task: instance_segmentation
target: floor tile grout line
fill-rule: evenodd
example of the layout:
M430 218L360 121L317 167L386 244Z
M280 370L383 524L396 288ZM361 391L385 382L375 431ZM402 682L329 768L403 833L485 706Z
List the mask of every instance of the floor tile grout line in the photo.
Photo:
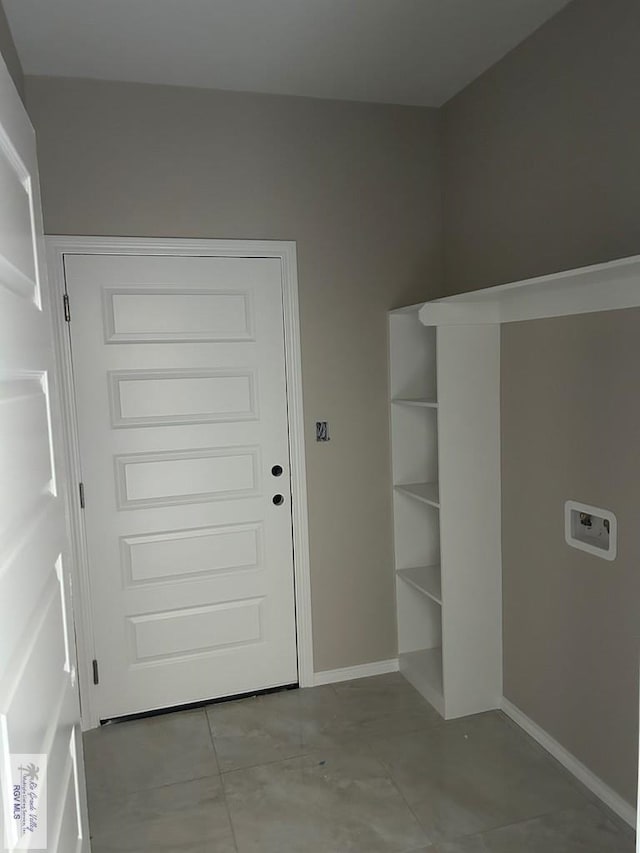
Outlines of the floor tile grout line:
M585 810L592 805L591 801L584 795L583 791L578 792L584 796L584 803L574 806L566 806L558 808L552 808L526 817L521 819L502 824L493 825L471 833L466 833L462 835L449 837L434 842L428 841L428 845L453 842L518 825L552 815L575 811ZM410 803L403 793L395 779L390 768L384 760L379 758L372 750L372 754L382 766L391 781L420 827L425 833L429 832L418 817ZM409 735L417 732L410 732Z
M341 752L345 749L350 749L354 751L365 751L374 758L384 767L383 763L374 752L373 748L375 741L385 738L381 733L369 735L364 734L356 746L351 745L347 746L336 744L327 747L310 745L299 752L265 761L225 768L221 766L218 752L215 743L216 737L210 729L214 744L220 775L227 775L231 773L240 772L265 766L269 766L306 757L315 753L332 752ZM424 734L431 731L433 724L428 724L395 733L394 736L404 737L410 735ZM354 728L361 729L368 721L362 721L353 724ZM393 712L384 716L390 718L395 717Z
M391 774L390 770L382 760L376 757L376 758L384 769L392 785L406 805L410 813L425 836L427 848L433 843L427 838L427 831L419 819L410 803L403 793L396 781ZM422 848L412 848L420 853Z
M327 747L313 746L303 752L262 762L219 770L220 776L225 776L231 774L259 768L272 766L294 760L308 757L314 754L327 753L341 753L346 749L350 749L356 752L360 752L365 753L378 762L386 772L386 767L373 750L372 741L377 738L365 738L360 743L358 748L334 745ZM416 730L402 734L414 734L423 730Z
M201 710L203 710L209 736L214 752L217 761L218 757L217 755L217 751L215 747L215 739L212 728L211 720L209 715L207 712L207 707L205 707Z
M232 773L241 772L262 767L267 767L311 756L315 754L340 753L344 751L345 747L336 744L329 747L312 746L302 752L290 756L278 758L271 761L260 762L255 764L241 766L220 771L221 776L228 775ZM370 739L363 739L360 743L358 749L352 748L354 752L366 752L368 756L374 759L385 769L382 763L373 752Z
M280 758L269 761L261 762L255 764L245 765L220 771L220 776L225 776L234 773L256 769L262 767L267 767L294 760L307 757L313 753L322 750L310 750L309 752L297 753L294 755Z
M376 735L371 737L363 737L359 742L357 746L347 746L335 744L327 747L317 746L311 745L301 751L291 755L284 756L270 760L223 769L219 766L220 775L228 775L228 774L286 762L301 758L307 757L316 753L322 753L341 752L345 749L349 749L355 752L366 751L370 756L374 758L384 767L381 761L373 751L373 742L378 739L382 738L382 735ZM401 735L416 734L421 732L425 729L417 729L406 732L402 732ZM360 723L359 726L364 724Z
M227 788L224 777L221 775L221 781L222 791L227 815L232 835L234 845L237 853L239 853L239 848L235 826L232 815L228 797Z
M411 847L413 848L406 850L402 851L402 853L422 853L426 850L427 852L433 849L435 850L435 846L429 843L426 848L423 846L419 848Z
M307 757L315 752L317 753L332 752L341 752L335 746L329 750L315 749L308 753L277 761L260 764L249 767L223 772L220 773L228 813L236 845L236 849L239 853L235 831L227 797L226 782L225 776L231 773L277 764L281 764L285 762ZM424 833L424 829L389 773L387 768L381 760L375 754L369 741L361 743L362 749L362 754L373 760L380 768L383 772L379 778L384 778L390 783L392 788L396 790L400 798L407 806L410 813L413 817L419 829ZM412 847L410 851L403 851L403 853L422 853L424 846L419 848ZM427 839L427 847L430 848L430 843Z
M116 793L107 792L94 794L93 798L108 802L116 800L125 797L129 798L133 795L142 794L152 791L156 791L175 786L181 785L185 785L196 782L200 782L207 779L215 779L221 777L221 772L217 772L204 775L177 780L158 785L142 788L137 788Z
M493 825L471 833L448 837L439 841L433 842L434 844L451 843L455 843L468 839L482 836L513 827L522 826L533 821L537 821L547 817L575 812L586 811L588 810L589 803L585 803L585 805L548 810L521 819L498 825Z
M437 849L429 842L426 847L423 846L419 848L411 847L413 848L403 850L402 853L424 853L425 850L427 853L433 849L433 850Z
M211 720L205 708L205 716L209 733L217 764L224 803L234 846L237 853L239 849L234 825L228 800L226 787L223 776L218 757L218 753L215 744L215 738L213 732Z

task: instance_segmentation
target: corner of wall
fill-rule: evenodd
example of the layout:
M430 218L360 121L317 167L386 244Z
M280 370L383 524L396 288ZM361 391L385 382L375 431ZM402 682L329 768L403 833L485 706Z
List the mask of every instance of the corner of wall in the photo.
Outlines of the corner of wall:
M25 101L24 80L23 68L16 47L6 14L1 0L0 1L0 55L4 61L12 78L18 92L24 104Z

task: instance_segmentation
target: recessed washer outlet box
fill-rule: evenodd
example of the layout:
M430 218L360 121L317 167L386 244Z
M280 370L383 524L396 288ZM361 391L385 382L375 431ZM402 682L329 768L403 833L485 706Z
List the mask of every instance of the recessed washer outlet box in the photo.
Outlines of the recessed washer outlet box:
M610 561L616 559L617 549L617 521L615 515L610 511L574 501L569 500L565 502L565 539L570 546Z

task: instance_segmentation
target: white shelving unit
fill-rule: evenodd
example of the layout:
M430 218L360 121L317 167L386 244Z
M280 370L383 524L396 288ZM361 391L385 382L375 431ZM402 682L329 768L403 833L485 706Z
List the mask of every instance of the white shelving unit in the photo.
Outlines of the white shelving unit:
M626 802L520 710L502 697L502 631L500 488L500 326L505 323L640 307L640 255L611 262L443 298L390 312L390 374L395 552L400 671L448 719L500 707L611 808L640 833L640 811Z
M419 317L420 304L389 313L390 384L396 590L400 671L446 719L499 707L502 695L501 648L501 569L499 543L499 421L494 417L499 393L496 366L499 355L499 337L494 327L442 329L424 326Z

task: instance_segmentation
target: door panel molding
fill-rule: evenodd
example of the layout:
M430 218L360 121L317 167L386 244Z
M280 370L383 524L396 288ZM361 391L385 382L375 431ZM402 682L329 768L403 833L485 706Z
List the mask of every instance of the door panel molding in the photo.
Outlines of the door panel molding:
M215 574L232 573L240 571L257 570L263 567L263 523L258 522L212 525L205 527L120 536L121 563L124 573L124 587L129 588L146 584L155 584L179 580L191 580L199 576L206 577ZM189 567L189 561L193 562L193 568Z
M116 501L118 509L135 509L141 507L158 507L255 496L259 495L259 447L230 447L224 449L212 448L120 454L114 457L116 473ZM174 475L180 467L184 469L180 478L185 483L180 491L151 491L156 486L171 478L167 476L163 477L145 476L145 469L156 468L161 472L173 468ZM241 488L215 489L216 481L230 480L234 474L247 480ZM201 489L196 488L199 477Z
M277 258L280 262L283 297L283 312L291 481L298 674L300 687L312 686L314 682L306 472L296 245L293 241L202 240L150 238L114 238L59 236L52 235L46 238L52 293L54 300L54 328L63 411L66 473L70 483L82 483L70 344L63 306L65 290L65 255L114 255L254 258ZM79 679L82 702L82 724L84 730L96 727L100 723L92 698L95 645L92 627L87 547L77 490L70 489L67 498L73 554L72 574L74 583Z
M247 369L136 369L132 370L110 370L107 375L112 428L205 424L255 420L259 418L255 371ZM227 395L227 405L217 410L212 406L216 388ZM179 407L172 412L170 407L178 386L183 387L184 394ZM158 408L163 402L167 410L158 414ZM209 396L209 407L202 407L201 401L206 401ZM151 386L148 397L144 395L145 386Z

